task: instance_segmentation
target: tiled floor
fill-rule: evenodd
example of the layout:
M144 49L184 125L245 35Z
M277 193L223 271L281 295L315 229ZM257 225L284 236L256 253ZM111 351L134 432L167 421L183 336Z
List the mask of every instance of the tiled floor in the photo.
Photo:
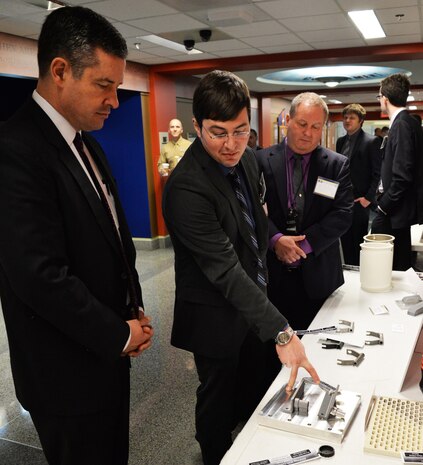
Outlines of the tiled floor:
M144 303L147 313L152 316L155 331L154 346L133 363L131 383L131 415L130 424L131 438L130 465L198 465L202 464L199 448L194 438L194 411L197 380L192 354L171 347L169 342L173 311L174 288L173 249L159 249L152 251L138 251L137 268L140 274ZM29 415L21 407L15 398L9 363L8 347L3 318L0 311L0 465L47 465Z

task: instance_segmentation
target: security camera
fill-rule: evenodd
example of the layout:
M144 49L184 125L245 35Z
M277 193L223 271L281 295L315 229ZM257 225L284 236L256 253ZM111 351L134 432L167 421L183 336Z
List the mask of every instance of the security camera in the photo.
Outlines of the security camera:
M204 42L208 42L210 40L212 33L212 31L208 29L202 29L204 30L200 30L199 33L200 36L202 41Z
M187 51L192 51L195 45L195 40L191 39L185 39L183 42L185 47Z

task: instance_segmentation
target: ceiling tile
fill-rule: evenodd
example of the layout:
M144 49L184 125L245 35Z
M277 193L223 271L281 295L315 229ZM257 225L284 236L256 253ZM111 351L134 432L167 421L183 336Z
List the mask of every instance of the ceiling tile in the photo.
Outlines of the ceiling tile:
M121 33L124 38L133 38L137 36L146 35L150 34L149 33L149 32L143 30L127 24L119 22L115 22L117 23L113 23L113 26Z
M303 40L312 44L316 42L327 41L336 41L346 39L351 39L360 38L359 34L352 26L351 28L331 29L322 30L318 31L298 32L298 36L303 39Z
M279 45L299 44L303 41L294 34L280 34L278 35L262 36L251 38L243 38L242 40L248 44L258 48L263 49L263 47Z
M320 30L324 29L331 28L335 25L339 28L345 28L351 26L351 22L346 18L344 13L340 14L333 14L304 17L281 19L280 22L286 26L290 31L296 32L305 31Z
M400 23L411 22L416 21L419 17L419 10L417 6L412 7L405 7L389 8L379 9L375 12L379 20L382 24L395 23ZM400 20L395 16L398 14L402 14L404 15Z
M369 46L376 45L400 44L409 43L421 43L421 38L420 34L411 34L409 35L400 35L394 36L378 39L367 40L365 41ZM422 61L417 61L420 63Z
M338 2L342 8L346 11L358 10L377 9L405 6L412 6L416 5L418 0L338 0Z
M215 59L216 57L217 56L211 53L205 53L201 55L199 54L191 55L187 55L183 54L177 55L174 56L175 60L179 62L190 61L194 61L210 59Z
M209 27L207 25L189 17L189 16L182 14L175 14L173 15L169 15L136 20L132 21L125 21L129 24L146 30L156 34L175 31L186 30L192 30L205 28Z
M223 40L213 41L205 43L198 43L196 46L197 49L202 50L209 52L224 50L229 50L244 49L246 48L246 44L239 40L233 39L228 40Z
M14 16L26 14L30 14L39 12L43 8L28 3L21 0L0 0L0 15L9 16Z
M161 0L161 2L169 6L173 7L179 11L189 13L193 11L200 10L206 10L212 8L221 8L237 6L248 4L251 3L247 0L213 0L213 3L209 0Z
M313 42L311 45L316 49L322 50L336 48L364 47L365 43L364 39L358 38L360 39L352 39L332 41L327 41Z
M0 20L0 31L5 33L22 36L37 35L37 38L42 27L39 24L27 21L22 21L11 18L4 18Z
M303 51L312 50L312 48L310 45L302 43L302 44L281 45L265 46L260 46L260 50L261 50L267 54L278 53L286 53L299 51Z
M391 36L411 34L417 34L421 33L421 28L419 22L413 22L405 23L401 23L389 24L384 25L383 28L387 36Z
M143 18L155 16L172 14L177 12L176 10L167 6L156 0L142 0L142 2L138 0L107 0L98 2L89 5L90 8L110 18L113 18L119 21L137 18Z
M274 20L272 21L255 22L252 24L237 26L217 28L220 30L234 37L238 38L249 37L253 37L262 35L266 35L279 34L288 32L287 29L278 22Z
M334 13L338 13L341 11L334 0L321 0L317 1L305 0L275 0L277 1L261 2L256 5L275 18L279 19L293 17L299 17L303 16L308 17L314 15L318 15Z
M246 49L238 50L230 50L214 51L214 54L219 57L232 57L243 56L247 56L251 55L251 56L264 54L261 50L250 48Z

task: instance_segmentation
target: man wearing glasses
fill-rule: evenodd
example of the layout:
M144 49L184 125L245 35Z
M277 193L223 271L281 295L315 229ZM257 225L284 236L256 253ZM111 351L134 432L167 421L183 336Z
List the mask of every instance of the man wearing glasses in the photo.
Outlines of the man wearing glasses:
M411 117L406 109L406 104L409 93L410 83L408 77L403 74L393 74L382 80L378 97L382 111L388 114L390 121L389 135L385 144L381 170L382 194L378 199L377 214L372 223L372 233L382 233L395 235L393 265L393 270L406 270L412 266L411 236L410 229L412 224L423 223L423 144L421 128L415 119Z
M266 351L270 348L277 353L281 362L292 369L288 387L292 389L299 366L304 367L317 382L319 377L306 356L302 345L285 318L266 298L267 272L264 264L268 238L267 221L260 201L261 185L254 153L247 146L250 128L250 99L248 89L243 81L231 73L223 71L213 71L202 79L194 94L193 103L193 121L197 137L171 175L165 187L163 202L163 214L173 243L175 254L176 298L171 342L176 347L193 352L200 384L197 390L196 421L196 438L200 444L204 465L218 465L232 442L231 433L241 419L247 419L259 402L271 380L265 380Z

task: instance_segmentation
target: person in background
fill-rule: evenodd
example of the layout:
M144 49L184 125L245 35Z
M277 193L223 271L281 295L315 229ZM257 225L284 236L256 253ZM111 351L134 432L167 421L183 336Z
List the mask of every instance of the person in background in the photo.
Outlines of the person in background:
M256 130L252 129L250 129L250 134L249 136L248 143L247 143L249 147L256 151L262 149L262 147L258 145L258 136Z
M341 236L341 242L345 264L359 266L360 244L364 241L363 237L368 233L369 227L370 205L375 202L376 193L380 177L381 155L380 147L381 143L380 139L365 132L362 128L367 111L359 104L349 104L343 110L343 124L347 134L337 140L336 151L348 157L350 162L350 170L354 199L353 218L351 226L346 233Z
M200 443L204 465L218 465L232 443L231 433L241 419L248 419L267 389L265 374L269 344L274 357L275 347L279 358L291 371L287 387L292 390L299 366L304 367L317 382L319 377L304 353L304 348L284 317L266 298L266 281L265 257L267 246L267 222L260 199L260 181L254 153L247 145L250 128L250 98L247 86L240 78L230 72L216 70L203 77L194 93L193 102L193 122L197 137L166 183L163 199L163 215L174 247L176 292L171 344L193 353L200 384L197 390L196 419L196 439Z
M287 118L287 136L278 144L257 152L257 159L266 184L266 201L269 225L269 246L267 256L269 275L268 295L272 302L288 319L294 328L303 329L307 328L328 296L344 283L339 243L339 239L350 227L352 219L353 199L348 158L319 145L328 115L327 105L318 94L307 92L298 95L293 99Z
M412 264L411 235L410 228L412 224L423 223L423 159L422 155L423 147L423 137L421 128L416 120L412 118L406 109L406 104L409 93L410 82L406 75L398 73L389 76L381 81L380 91L378 97L382 111L388 114L391 123L384 151L381 169L381 180L383 193L379 196L376 215L372 223L372 233L392 234L395 238L394 245L393 270L407 270Z
M168 135L169 139L167 143L162 145L160 155L158 162L158 171L161 176L168 176L176 166L184 154L186 150L191 144L191 142L182 137L183 131L183 127L181 121L177 119L172 119L169 123Z
M382 130L381 128L375 128L374 133L374 135L380 139L380 143L381 143L383 139Z
M43 24L38 43L39 81L31 99L0 129L0 215L5 219L0 229L0 294L9 343L11 364L17 398L31 416L49 465L126 465L128 461L129 431L129 386L130 357L136 357L151 345L153 333L149 318L143 316L141 291L135 266L136 253L111 171L101 146L86 132L101 129L112 110L118 107L117 89L123 80L127 47L124 38L105 18L84 7L62 7L50 13Z

